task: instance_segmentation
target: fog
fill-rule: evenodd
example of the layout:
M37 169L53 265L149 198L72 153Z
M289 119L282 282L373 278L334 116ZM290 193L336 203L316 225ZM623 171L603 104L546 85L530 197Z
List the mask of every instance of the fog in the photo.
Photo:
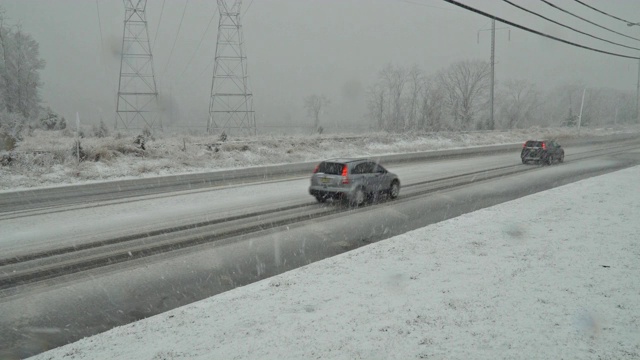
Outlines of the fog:
M326 129L366 127L366 91L386 63L403 66L417 65L429 75L456 61L471 59L489 60L491 39L489 31L491 20L437 0L332 0L328 1L274 0L245 0L242 20L257 127L279 133L281 126L310 127L313 123L303 108L303 97L313 94L324 94L332 101L321 119ZM44 84L40 92L45 104L71 120L77 111L84 123L97 123L102 119L110 126L114 125L124 14L123 2L116 0L81 1L77 0L2 0L8 23L18 24L40 44L40 55L48 63L41 74ZM165 122L165 126L183 129L201 130L206 126L218 21L218 15L210 22L217 6L212 0L148 0L147 9L148 28L153 50L155 72L161 101L170 111L171 119ZM638 67L637 61L605 55L574 47L513 28L496 32L496 81L516 78L532 81L544 90L567 82L635 91ZM575 33L519 10L500 0L466 1L466 4L522 25L587 46L633 56L639 53ZM514 0L518 4L580 30L638 48L639 42L610 33L565 14L541 2ZM594 12L572 0L553 0L554 4L624 34L640 37L640 27L628 27L624 23ZM589 0L588 4L626 19L640 12L640 3L633 1Z

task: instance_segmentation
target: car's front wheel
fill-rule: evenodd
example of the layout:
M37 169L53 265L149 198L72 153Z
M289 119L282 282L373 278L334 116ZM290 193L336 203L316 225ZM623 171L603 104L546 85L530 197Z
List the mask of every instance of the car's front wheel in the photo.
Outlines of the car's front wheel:
M394 199L398 197L400 189L400 185L398 181L396 180L394 180L391 184L390 188L389 189L389 197L392 199Z

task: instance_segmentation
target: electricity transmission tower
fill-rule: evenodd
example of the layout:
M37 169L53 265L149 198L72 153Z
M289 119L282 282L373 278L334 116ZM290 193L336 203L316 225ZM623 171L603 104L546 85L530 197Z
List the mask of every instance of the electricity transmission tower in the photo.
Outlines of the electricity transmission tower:
M223 131L230 133L249 135L256 135L255 114L253 110L253 101L252 94L248 86L247 60L244 50L244 44L241 21L241 0L217 0L218 8L220 17L219 21L209 109L209 116L207 127L209 133Z
M162 128L161 122L156 124L158 101L158 95L154 73L153 62L145 12L147 0L123 0L125 8L125 16L121 57L121 61L117 105L118 120L116 126L121 125L126 129L155 128Z

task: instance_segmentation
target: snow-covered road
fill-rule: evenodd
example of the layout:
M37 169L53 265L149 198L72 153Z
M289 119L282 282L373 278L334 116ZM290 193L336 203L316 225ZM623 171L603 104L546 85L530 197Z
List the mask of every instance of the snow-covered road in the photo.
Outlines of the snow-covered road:
M15 216L8 214L0 220L0 225L3 229L3 234L0 244L3 248L3 258L21 255L33 251L44 251L49 248L75 245L83 242L107 239L134 231L141 232L203 219L222 218L244 214L248 212L307 203L316 203L308 193L309 178L305 177L287 181L277 181L247 185L227 186L204 190L186 191L169 195L150 196L137 199L133 202L123 200L90 204L83 206L71 206L67 212L58 209L40 214L23 216L19 213ZM407 184L508 165L519 165L517 154L501 154L490 156L459 159L436 162L416 163L390 167L391 171L397 172L403 184Z
M305 177L284 181L275 181L247 185L243 184L167 194L70 206L65 209L58 207L43 211L8 213L0 217L0 225L3 233L0 241L3 251L1 259L68 246L76 246L88 242L106 240L136 232L142 232L213 219L222 219L247 213L315 202L307 191L309 179ZM521 164L517 153L506 153L467 158L396 165L388 168L398 174L403 186L443 178L500 167ZM602 146L583 146L567 149L567 161L571 160L572 154L578 154L602 148Z
M637 186L640 166L571 184L481 210L439 223L243 287L38 355L33 359L285 359L333 358L344 359L404 359L419 358L442 359L532 359L549 358L580 359L640 359L640 311L637 305L640 294L640 193Z

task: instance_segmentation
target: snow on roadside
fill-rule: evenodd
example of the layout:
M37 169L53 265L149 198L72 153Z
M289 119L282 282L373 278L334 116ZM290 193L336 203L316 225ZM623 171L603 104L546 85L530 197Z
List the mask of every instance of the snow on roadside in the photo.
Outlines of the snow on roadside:
M637 305L640 294L640 193L637 188L640 167L634 167L539 193L432 225L240 288L37 355L34 359L297 359L321 358L344 359L640 359L640 309Z
M313 161L334 157L354 157L458 148L474 146L519 143L530 138L549 138L565 139L576 137L576 128L534 129L487 132L456 132L391 134L387 133L370 133L357 136L341 136L331 135L285 136L277 137L264 135L251 138L231 138L221 145L215 136L176 135L172 136L160 134L146 141L146 150L138 149L133 143L134 137L117 134L103 138L89 137L81 139L81 145L88 158L79 164L71 152L75 147L75 139L71 131L51 131L35 130L21 141L13 155L14 159L10 166L0 166L0 191L18 190L44 186L51 186L168 175L257 166ZM640 128L628 127L616 129L582 129L582 136L599 136L620 133L639 132Z

